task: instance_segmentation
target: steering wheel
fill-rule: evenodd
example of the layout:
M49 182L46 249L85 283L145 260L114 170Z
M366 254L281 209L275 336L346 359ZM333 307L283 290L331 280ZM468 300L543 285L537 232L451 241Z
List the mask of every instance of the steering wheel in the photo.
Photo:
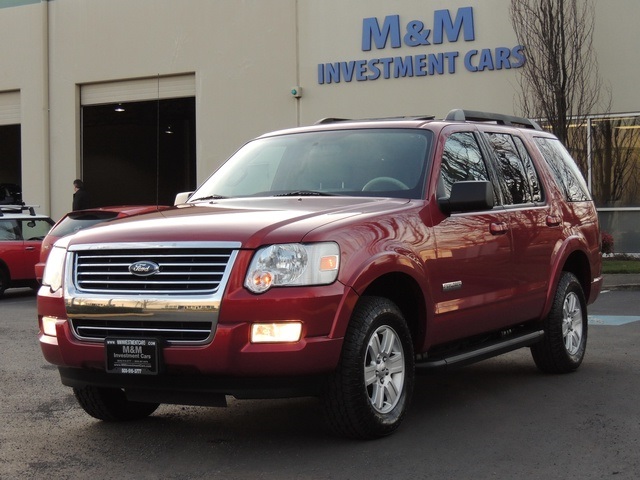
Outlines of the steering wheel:
M374 191L397 190L409 190L409 187L401 181L395 178L389 177L376 177L368 182L363 186L362 191Z

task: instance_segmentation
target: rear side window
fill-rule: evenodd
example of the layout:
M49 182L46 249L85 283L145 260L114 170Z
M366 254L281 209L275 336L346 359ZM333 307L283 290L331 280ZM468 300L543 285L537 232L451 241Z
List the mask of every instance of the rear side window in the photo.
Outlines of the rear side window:
M487 133L486 136L496 156L503 183L506 190L507 203L518 204L540 202L542 198L537 173L521 139L508 134L496 133Z
M568 201L586 201L591 199L585 182L574 160L563 146L560 141L556 139L537 137L535 140L553 175Z
M461 132L451 134L446 141L442 157L441 169L438 187L438 197L449 197L452 185L458 181L479 180L490 181L487 169L483 159L479 145L474 135L470 132Z
M72 212L52 229L50 233L57 237L63 237L88 227L114 219L118 216L118 212Z
M20 235L20 231L17 220L0 220L0 241L6 241L17 240L21 239Z

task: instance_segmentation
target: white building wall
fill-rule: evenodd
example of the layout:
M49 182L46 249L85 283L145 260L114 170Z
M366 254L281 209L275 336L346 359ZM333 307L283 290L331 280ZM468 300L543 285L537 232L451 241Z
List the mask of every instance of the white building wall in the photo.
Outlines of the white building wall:
M517 46L509 18L507 0L348 0L50 0L11 0L12 8L0 8L0 93L19 91L21 106L23 182L24 198L57 219L71 208L72 180L81 175L80 89L82 85L131 79L190 74L195 76L197 140L197 178L199 183L243 142L265 131L312 123L322 117L364 117L431 114L442 117L453 107L517 114L518 69L469 72L462 63L466 51ZM639 31L634 26L640 16L640 3L636 0L597 0L596 46L602 75L613 93L612 112L640 112L640 97L637 93ZM382 23L387 15L398 15L403 29L413 20L423 21L425 28L432 28L435 10L449 10L453 16L464 7L473 7L474 41L444 39L444 43L362 51L363 18L377 17ZM318 83L318 64L458 51L455 73L323 84ZM296 100L289 91L295 84L303 87L302 97Z
M48 94L46 48L46 5L38 2L19 7L0 9L0 80L0 96L4 91L19 98L19 114L21 126L21 150L22 160L23 196L30 204L42 205L41 212L48 212L49 208L48 113ZM2 150L0 145L0 161L2 161Z

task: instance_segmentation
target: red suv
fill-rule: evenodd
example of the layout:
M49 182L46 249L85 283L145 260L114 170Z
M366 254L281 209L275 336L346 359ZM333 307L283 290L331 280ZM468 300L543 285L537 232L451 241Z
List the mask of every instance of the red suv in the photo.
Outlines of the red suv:
M445 120L411 118L364 121L325 120L314 126L270 133L245 144L184 203L167 210L95 227L58 241L49 256L38 300L40 343L46 360L58 366L63 384L71 387L84 411L101 420L125 420L150 415L160 403L225 405L226 397L253 398L321 395L328 423L338 435L374 439L397 429L410 405L416 370L460 366L522 347L530 347L536 365L544 372L564 373L576 370L584 358L587 340L587 306L598 297L602 281L596 210L576 165L559 141L527 119L454 109Z

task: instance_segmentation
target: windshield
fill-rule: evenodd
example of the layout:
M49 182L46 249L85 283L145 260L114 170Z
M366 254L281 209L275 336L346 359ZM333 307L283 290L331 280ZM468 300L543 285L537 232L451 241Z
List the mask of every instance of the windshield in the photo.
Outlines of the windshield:
M231 197L291 195L336 195L423 198L424 180L428 155L431 148L431 131L411 129L390 129L389 128L328 131L290 134L254 140L240 149L193 194L190 201Z

